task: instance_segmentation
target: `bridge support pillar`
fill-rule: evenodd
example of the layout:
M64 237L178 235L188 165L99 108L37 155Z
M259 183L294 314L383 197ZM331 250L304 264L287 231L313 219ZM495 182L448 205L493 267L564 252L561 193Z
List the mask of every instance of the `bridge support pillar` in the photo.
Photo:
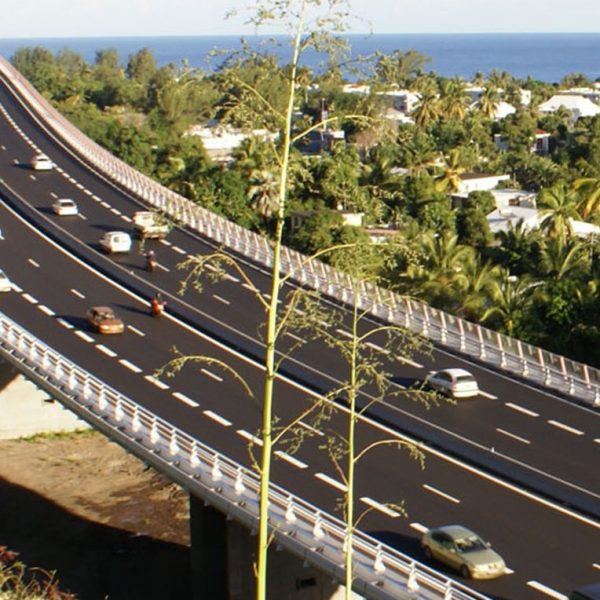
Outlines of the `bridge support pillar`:
M192 595L193 600L246 600L255 596L256 582L254 572L257 538L242 525L232 520L227 520L225 516L212 507L204 505L203 501L190 496L191 565ZM269 552L267 592L268 600L343 600L343 588L299 558L278 548L274 542ZM353 594L353 598L359 600L360 596Z
M229 600L228 582L227 529L228 524L224 515L212 507L204 505L203 501L190 494L190 536L191 544L190 559L191 563L190 567L192 598L198 600L212 599L217 600Z

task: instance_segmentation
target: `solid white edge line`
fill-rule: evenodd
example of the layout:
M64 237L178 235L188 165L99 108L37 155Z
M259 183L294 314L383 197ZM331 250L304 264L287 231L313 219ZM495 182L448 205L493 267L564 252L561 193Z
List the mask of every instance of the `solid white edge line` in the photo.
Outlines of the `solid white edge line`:
M183 402L187 405L193 408L196 408L200 406L197 402L193 400L184 394L180 392L173 392L172 395L179 400Z
M334 488L338 489L340 491L345 492L348 490L346 485L323 473L314 473L314 477L320 480Z
M519 405L511 402L506 402L505 405L507 407L522 413L528 416L535 417L540 417L539 413L537 413Z
M534 580L527 581L528 586L533 588L541 592L546 595L556 599L557 600L568 600L567 596L539 582Z
M143 370L137 366L126 359L120 359L118 362L123 366L127 368L135 373L139 373Z
M204 410L203 413L205 415L212 420L226 427L232 426L232 422L228 420L216 413L210 410Z
M383 513L392 518L397 518L401 516L401 514L391 508L368 497L361 497L360 500L364 503L376 510Z
M512 433L500 428L496 428L496 431L504 435L523 443L527 444L531 444L531 441Z
M555 511L568 516L593 528L600 529L600 523L574 511L555 503L486 472L425 445L410 436L400 434L392 429L363 415L362 419L371 426L382 431L415 444L425 451L441 460L445 461L482 478ZM10 207L6 206L9 211L28 228L71 260L79 264L97 277L106 281L125 294L147 306L147 302L138 294L115 282L78 258L35 228ZM170 315L166 313L165 317L204 340L236 357L243 362L252 365L260 371L264 371L265 367L259 362L255 361ZM320 398L321 396L308 388L284 376L280 376L279 379L311 396ZM66 328L74 328L70 323L59 319ZM226 279L238 282L236 277L227 274ZM9 188L17 197L22 198L17 192ZM343 406L341 412L349 412Z
M275 455L296 467L302 469L308 468L308 465L292 456L287 453L280 450L274 452Z
M442 491L437 488L428 484L422 484L422 487L426 490L446 500L459 505L461 501L453 496Z

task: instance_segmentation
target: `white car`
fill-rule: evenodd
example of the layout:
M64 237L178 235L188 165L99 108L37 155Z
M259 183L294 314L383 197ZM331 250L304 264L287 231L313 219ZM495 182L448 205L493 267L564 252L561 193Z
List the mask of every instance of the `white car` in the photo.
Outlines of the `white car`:
M453 398L463 398L475 396L479 394L479 390L477 382L471 373L461 368L450 368L437 371L431 371L427 376L425 382L428 387Z
M52 208L55 214L62 216L71 216L76 215L79 213L77 204L73 200L65 198L61 198L63 199L58 199L52 204Z
M49 157L43 154L38 154L31 159L30 165L33 170L52 170L54 165L53 164Z
M104 234L99 243L102 250L108 253L127 253L131 251L132 241L130 236L128 233L120 231L112 231Z
M0 292L10 292L12 287L9 279L4 272L0 269Z

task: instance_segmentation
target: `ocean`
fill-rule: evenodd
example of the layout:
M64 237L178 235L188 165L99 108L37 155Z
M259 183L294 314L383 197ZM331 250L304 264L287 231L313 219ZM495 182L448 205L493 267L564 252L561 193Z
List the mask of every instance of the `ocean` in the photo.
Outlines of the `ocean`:
M352 48L353 55L365 56L377 51L388 54L396 50L406 51L413 48L431 59L425 68L447 77L459 76L469 80L477 71L487 74L492 70L506 71L519 78L531 77L549 83L559 82L563 76L572 73L582 73L592 80L600 78L600 33L555 33L525 34L490 33L486 34L379 34L365 35L355 34L346 36ZM190 66L210 70L219 65L223 58L208 59L209 53L216 48L234 49L239 47L240 38L236 36L187 36L183 37L128 37L0 39L0 53L8 59L18 48L41 46L55 53L66 47L82 55L88 63L93 64L97 50L116 48L124 65L130 55L146 47L151 50L160 66L172 63L180 66L185 59ZM286 38L281 38L282 46L274 51L282 62L287 62L289 55ZM316 69L320 61L319 56L307 55L303 64ZM259 38L249 36L248 40L254 45Z

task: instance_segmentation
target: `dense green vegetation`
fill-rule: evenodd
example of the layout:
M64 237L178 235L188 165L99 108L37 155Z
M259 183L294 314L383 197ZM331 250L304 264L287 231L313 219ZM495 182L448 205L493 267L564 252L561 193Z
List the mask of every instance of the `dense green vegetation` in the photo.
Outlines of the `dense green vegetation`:
M559 87L532 80L518 81L506 73L476 74L473 80L485 88L476 108L470 108L463 80L423 72L427 59L415 51L377 56L361 66L360 80L370 85L370 94L344 94L340 67L332 63L320 73L302 70L296 110L297 128L314 125L315 140L320 141L324 114L329 129L344 129L347 143L337 142L329 150L309 154L299 142L291 156L288 215L298 211L306 216L301 228L286 230L286 243L306 253L367 236L366 228L345 225L340 210L364 213L364 224L391 227L396 234L381 246L381 262L372 267L389 287L508 334L600 367L599 240L575 237L570 218L600 224L600 117L573 120L567 110L541 115L535 107L555 93ZM274 58L247 53L229 57L211 73L172 65L159 68L147 48L129 57L124 68L115 49L99 50L93 65L67 49L55 55L42 48L23 48L14 54L11 62L69 119L96 141L128 163L186 197L242 225L270 235L277 206L278 163L273 159L276 142L257 135L244 140L226 166L210 159L199 137L185 135L191 125L213 121L241 128L279 131L273 115L284 112L286 66L279 66ZM509 186L535 191L542 221L540 229L531 232L520 226L493 237L485 216L494 206L488 192L475 192L457 209L450 201L462 174L468 171L510 175ZM377 93L399 87L418 91L421 100L411 113L414 123L396 125L381 116L392 107L393 98ZM551 134L550 154L543 156L531 152L537 128ZM497 121L492 118L501 98L518 108L515 113ZM562 85L589 85L582 75L570 74ZM520 105L520 88L531 91L531 105ZM500 134L507 147L501 151L494 143L494 134Z

